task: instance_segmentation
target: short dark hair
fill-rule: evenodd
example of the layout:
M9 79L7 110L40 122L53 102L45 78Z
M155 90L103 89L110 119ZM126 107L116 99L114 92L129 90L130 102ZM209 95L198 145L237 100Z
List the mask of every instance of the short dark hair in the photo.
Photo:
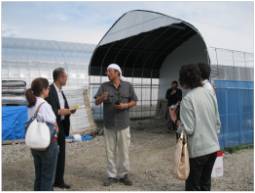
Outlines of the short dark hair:
M201 73L199 69L198 65L192 64L187 64L182 66L179 72L179 81L182 87L185 86L191 89L201 86L202 86L201 79Z
M198 63L198 66L200 70L202 79L205 80L205 79L209 79L211 71L211 68L209 64L205 63Z
M61 74L65 72L65 69L61 67L54 69L53 74L53 80L55 81L59 79L57 78L59 78Z
M174 80L173 82L172 80L172 84L176 84L178 87L178 81Z

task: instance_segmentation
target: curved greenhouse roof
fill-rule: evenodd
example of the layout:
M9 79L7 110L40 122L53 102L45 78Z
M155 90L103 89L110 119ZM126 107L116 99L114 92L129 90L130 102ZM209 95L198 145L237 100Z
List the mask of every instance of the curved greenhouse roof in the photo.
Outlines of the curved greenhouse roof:
M249 53L239 52L228 50L208 47L204 38L196 27L185 21L166 15L152 11L138 10L133 10L124 14L117 20L103 37L97 46L93 53L89 68L90 75L104 75L107 65L111 63L118 63L121 67L125 76L130 77L137 77L158 78L161 76L167 76L166 72L174 71L177 74L179 66L187 63L198 62L205 62L213 65L213 76L222 79L252 79L253 75L249 68L253 68L253 55ZM220 65L226 74L221 74ZM231 70L233 66L238 67L235 71ZM241 75L236 72L242 70Z
M113 25L99 43L95 51L90 64L90 73L93 75L99 75L103 74L106 67L109 63L119 63L124 69L124 74L128 76L159 77L159 70L164 59L182 44L194 36L198 36L203 45L205 52L207 55L206 45L199 31L193 26L185 21L168 16L163 14L150 11L139 10L135 10L123 14Z

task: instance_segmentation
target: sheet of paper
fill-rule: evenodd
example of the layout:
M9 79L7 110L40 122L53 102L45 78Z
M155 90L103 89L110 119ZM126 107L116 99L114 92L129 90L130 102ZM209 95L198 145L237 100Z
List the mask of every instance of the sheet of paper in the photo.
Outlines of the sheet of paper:
M75 113L71 115L70 119L71 129L70 133L73 134L82 134L87 133L96 129L95 123L93 118L88 95L88 90L86 89L74 89L72 90L68 90L64 91L68 101L70 108L77 107L79 107Z

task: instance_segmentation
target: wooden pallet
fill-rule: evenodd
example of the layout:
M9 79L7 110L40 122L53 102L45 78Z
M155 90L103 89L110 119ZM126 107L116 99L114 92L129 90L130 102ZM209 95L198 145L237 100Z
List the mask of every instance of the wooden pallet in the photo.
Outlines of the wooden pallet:
M2 142L2 145L11 145L20 144L24 144L25 143L24 139L20 140L7 140Z

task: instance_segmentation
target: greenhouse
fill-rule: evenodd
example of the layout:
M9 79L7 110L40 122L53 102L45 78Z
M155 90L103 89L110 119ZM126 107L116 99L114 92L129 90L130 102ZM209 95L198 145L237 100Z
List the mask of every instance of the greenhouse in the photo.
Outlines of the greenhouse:
M155 115L164 116L166 109L165 93L170 86L171 81L178 80L179 70L182 65L192 63L209 63L212 69L211 80L216 87L222 124L222 128L220 138L221 146L226 147L242 144L253 143L253 54L236 51L210 47L206 43L206 38L192 25L182 20L159 13L141 10L135 10L123 14L111 27L98 44L92 56L89 68L90 75L103 77L107 66L111 63L116 63L120 65L127 79L135 85L136 90L139 94L140 98L136 112L138 112L135 117L141 117ZM99 84L98 83L90 82L91 87ZM100 82L105 81L101 77Z
M206 37L194 26L182 20L158 13L149 11L135 10L123 14L112 26L97 45L64 42L45 40L38 40L19 38L2 38L2 80L24 80L28 87L34 77L43 76L52 81L52 70L57 67L63 67L67 70L69 78L66 90L71 90L85 88L89 89L90 102L94 118L98 120L102 119L102 107L94 106L93 96L101 83L106 80L105 71L108 64L117 62L121 67L126 80L133 83L139 99L138 104L131 112L131 118L137 119L155 117L164 117L166 103L164 97L167 90L172 80L178 80L178 72L181 65L190 63L205 62L210 64L212 69L211 80L215 84L218 99L222 123L221 146L230 146L241 144L253 143L253 54L244 52L211 47L206 44Z

